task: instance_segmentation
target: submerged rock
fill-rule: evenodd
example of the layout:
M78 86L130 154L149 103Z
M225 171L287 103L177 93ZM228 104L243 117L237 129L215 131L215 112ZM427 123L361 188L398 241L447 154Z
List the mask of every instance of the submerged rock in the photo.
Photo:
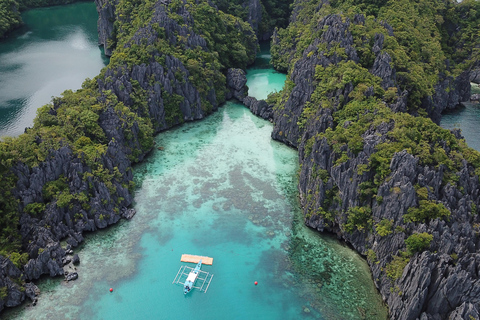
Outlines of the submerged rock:
M65 279L67 282L76 280L77 278L78 280L78 273L76 272L71 272L73 273L68 273L70 274L65 275Z

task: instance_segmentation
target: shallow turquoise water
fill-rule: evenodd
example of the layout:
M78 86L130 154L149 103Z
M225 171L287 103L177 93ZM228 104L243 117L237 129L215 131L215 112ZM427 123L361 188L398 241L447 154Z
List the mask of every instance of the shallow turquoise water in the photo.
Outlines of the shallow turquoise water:
M42 292L37 307L26 305L4 314L9 319L267 319L386 319L387 312L374 286L366 262L352 250L330 237L305 228L297 199L298 152L271 139L272 124L254 116L241 104L229 102L217 112L200 122L188 123L157 136L155 149L145 162L133 168L137 187L134 207L138 211L133 219L87 236L83 245L75 250L80 256L79 279L68 284L58 279L45 279L39 283ZM179 259L183 253L206 255L214 258L213 266L202 266L202 270L215 274L206 294L195 289L185 297L182 286L172 283L182 263ZM250 69L246 76L251 84ZM256 85L270 85L268 81Z
M443 128L448 129L461 129L463 135L468 145L478 151L480 151L480 104L467 103L465 107L462 107L457 110L443 114L440 124Z
M24 132L25 127L31 127L38 108L51 101L52 96L58 96L65 90L70 89L74 90L79 89L86 77L95 77L108 62L98 45L98 38L96 24L98 16L93 1L76 3L66 6L59 6L29 10L21 15L26 25L10 34L8 39L0 41L0 137L6 135L15 136Z
M283 88L286 77L287 76L274 70L270 63L271 56L268 43L262 43L260 46L260 51L254 65L248 69L248 80L247 85L249 88L248 95L259 99L267 99L268 94L279 91Z

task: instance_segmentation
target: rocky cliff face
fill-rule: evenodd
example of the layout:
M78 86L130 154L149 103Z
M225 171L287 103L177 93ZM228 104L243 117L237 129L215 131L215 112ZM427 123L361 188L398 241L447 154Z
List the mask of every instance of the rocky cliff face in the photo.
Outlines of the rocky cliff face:
M337 15L329 15L320 20L316 29L326 29L320 39L315 39L302 53L302 57L295 62L290 75L292 89L288 92L289 96L283 108L274 115L275 125L272 138L296 147L302 133L297 124L305 105L310 99L315 87L315 66L320 65L324 67L344 61L359 61L352 35L349 29L351 24L361 25L365 23L365 18L361 15L357 15L353 21L342 21L342 17ZM455 78L450 77L440 80L435 87L435 95L422 98L422 108L427 111L428 115L434 122L439 123L442 111L460 106L460 102L469 101L470 97L469 72L465 72ZM407 100L408 92L396 86L396 70L391 67L392 58L382 50L385 37L381 34L376 34L371 50L375 55L374 63L370 69L370 73L381 78L383 88L395 87L398 92L396 102L388 106L395 112L407 112ZM336 54L324 54L334 46L339 46L345 50L346 57L342 57ZM352 88L347 87L343 91L334 94L339 97L343 95L348 103L348 96ZM288 57L292 62L294 52L288 49L281 54ZM274 45L280 42L276 32L272 40ZM321 52L316 48L322 43L327 48ZM389 25L385 24L386 30L393 30ZM295 10L291 16L295 17Z
M321 107L301 126L302 112L308 107L319 80L315 76L315 67L337 65L342 61L359 61L350 27L355 24L362 25L366 19L358 14L353 20L334 14L319 18L317 29L327 30L302 52L285 52L292 60L295 53L300 55L290 70L290 81L284 90L285 103L274 111L274 129L271 137L299 148L300 175L299 188L306 224L319 231L331 232L352 245L360 253L367 256L374 280L388 306L392 319L478 319L480 315L480 251L480 218L476 210L480 202L480 183L472 165L463 160L460 170L453 173L456 182L446 183L448 169L442 165L437 167L421 164L418 158L404 150L394 154L389 165L389 174L374 191L365 187L374 183L377 173L367 167L379 145L389 140L396 121L384 122L373 126L362 135L363 148L359 151L353 150L346 144L338 149L321 134L336 127L333 114L352 99L353 83L348 83L332 92L327 96L334 105ZM438 124L442 110L454 107L470 97L469 74L465 72L458 77L441 79L435 87L435 95L422 98L422 105L432 119ZM397 71L392 67L390 54L382 50L384 39L383 34L376 34L372 46L372 51L375 55L374 62L368 71L381 79L381 86L385 89L396 86ZM445 206L451 214L448 219L427 219L418 223L408 222L403 217L425 199ZM426 250L407 257L405 240L413 234L429 233L433 239ZM407 111L407 93L396 87L397 99L391 103L385 102L393 112ZM353 212L360 207L366 208L369 217L361 227L347 231L349 222L355 221ZM388 232L379 235L377 228L383 220L389 224ZM333 45L341 47L343 54L327 53ZM432 148L443 148L450 154L448 144L444 141ZM292 17L294 21L302 2L297 0ZM365 97L373 96L373 88L365 89ZM423 199L417 191L422 188L428 191ZM392 28L385 23L385 29L393 34ZM347 121L342 125L347 128L352 124ZM374 192L374 197L368 196L368 192Z
M111 56L112 54L115 43L116 32L115 28L114 23L116 19L115 9L118 1L103 0L95 0L97 10L99 17L97 24L98 34L98 43L104 47L104 52L106 56Z
M375 283L388 305L392 319L467 319L470 315L477 319L479 314L480 293L478 289L480 283L478 271L480 255L478 251L480 218L471 208L479 203L480 184L471 167L465 163L463 169L457 173L459 180L456 186L443 183L445 167L435 168L419 165L419 160L405 151L395 154L390 164L391 175L379 186L376 200L371 203L372 223L377 224L385 219L392 222L390 229L394 231L385 236L366 230L357 230L351 233L345 231L344 225L348 218L348 209L362 204L361 184L373 180L373 172L358 174L360 167L368 161L377 144L382 142L393 128L393 124L386 124L364 134L364 149L356 156L347 150L350 159L340 165L334 165L339 157L324 139L316 141L307 155L303 138L299 150L302 167L299 187L307 225L320 231L332 232L349 243L359 252L367 256L372 251L375 258L368 258ZM403 218L411 207L417 207L420 200L415 190L419 188L428 188L428 199L443 204L452 212L448 220L434 219L419 224L406 223ZM406 264L398 279L392 279L386 272L395 257L406 250L405 241L409 235L425 232L434 235L428 251L413 256ZM332 221L311 212L320 212L321 207L330 211L343 212ZM327 208L328 195L334 189L340 200ZM326 170L329 175L328 180L322 180L318 175L318 170ZM328 115L322 115L323 121L316 125L321 129L328 120ZM313 190L318 190L310 201Z
M476 68L475 69L471 71L470 76L470 80L471 82L479 84L480 82L480 69Z

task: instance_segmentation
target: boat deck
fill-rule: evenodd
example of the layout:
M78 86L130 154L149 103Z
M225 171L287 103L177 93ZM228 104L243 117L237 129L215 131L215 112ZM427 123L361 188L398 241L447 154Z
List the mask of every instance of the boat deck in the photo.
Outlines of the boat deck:
M200 270L198 274L196 279L194 279L194 285L191 287L197 289L200 291L206 293L209 287L211 282L214 275L208 272L202 271ZM172 284L178 284L183 286L185 282L188 278L190 274L194 269L190 267L186 266L181 266L174 279Z
M187 254L183 254L181 257L181 262L197 263L201 260L202 260L202 264L208 265L212 265L213 263L213 258L204 256L192 255Z

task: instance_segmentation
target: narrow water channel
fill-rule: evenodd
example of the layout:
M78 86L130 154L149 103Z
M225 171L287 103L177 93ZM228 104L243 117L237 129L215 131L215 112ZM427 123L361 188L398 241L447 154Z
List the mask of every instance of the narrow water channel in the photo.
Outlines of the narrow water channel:
M71 5L50 7L30 10L22 14L25 25L9 35L7 39L0 41L0 136L17 136L24 132L25 127L31 127L38 108L51 101L52 96L58 96L67 89L75 90L80 88L86 77L94 78L108 62L101 49L98 45L97 24L98 17L94 2L91 2L79 2Z
M136 215L131 221L124 221L106 230L87 235L84 244L75 250L81 257L78 280L66 284L62 279L45 279L40 281L41 297L36 307L27 305L4 314L10 319L222 319L387 319L387 312L374 286L366 262L354 252L334 239L305 228L299 207L297 187L298 155L296 151L271 139L272 124L254 116L241 104L231 101L205 120L186 124L157 136L156 143L162 150L157 149L141 164L134 168L136 184L135 203ZM202 270L212 273L214 277L206 294L195 289L184 297L183 287L172 283L181 265L180 256L185 253L214 257L213 266L202 266ZM286 78L259 61L247 74L249 87L268 86L270 76ZM281 90L275 85L267 90Z

